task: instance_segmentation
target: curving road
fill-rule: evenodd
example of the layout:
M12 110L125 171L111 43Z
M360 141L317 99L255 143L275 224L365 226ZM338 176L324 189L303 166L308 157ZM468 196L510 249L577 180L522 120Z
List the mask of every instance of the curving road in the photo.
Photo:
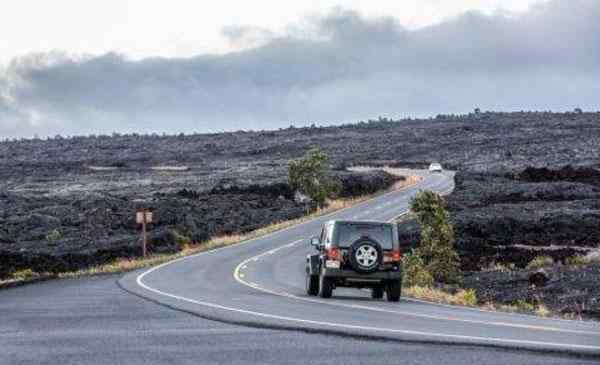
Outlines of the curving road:
M195 255L167 263L145 271L126 275L118 282L125 290L168 307L226 323L273 329L292 329L304 332L334 334L362 338L380 339L432 346L456 345L475 346L493 351L492 348L542 351L546 353L567 353L600 357L600 325L595 323L538 318L531 316L492 312L427 303L403 298L400 303L372 300L368 292L351 289L336 289L332 300L305 296L304 287L304 256L313 249L307 243L308 238L318 233L323 222L329 219L365 219L386 221L406 212L410 198L422 188L443 192L453 188L453 180L450 174L428 175L416 186L386 194L348 209L260 238L237 245Z

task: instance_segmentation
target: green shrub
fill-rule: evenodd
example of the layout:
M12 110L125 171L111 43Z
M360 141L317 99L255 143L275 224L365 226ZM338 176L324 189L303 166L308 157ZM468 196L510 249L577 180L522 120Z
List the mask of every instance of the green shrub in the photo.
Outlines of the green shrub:
M596 252L592 254L588 254L585 258L586 262L591 265L595 265L600 264L600 252L598 251L596 251Z
M507 264L495 262L491 262L487 267L482 268L482 271L493 271L508 272L516 270L516 267L514 263L511 263Z
M63 238L63 237L60 231L56 229L55 229L51 231L46 235L46 240L49 241L57 241Z
M589 259L582 255L574 255L569 257L565 260L565 264L571 266L582 266L586 265L590 263Z
M180 249L187 245L191 243L191 239L185 235L184 235L180 233L176 230L171 230L171 234L175 242Z
M539 304L535 310L535 313L539 316L543 317L547 317L552 312L543 304Z
M38 274L30 269L24 269L14 272L12 275L12 279L17 280L29 280L33 278L38 276Z
M327 199L333 197L339 189L337 182L330 176L329 160L327 155L318 148L314 148L309 151L300 159L290 161L288 168L288 177L290 186L306 195L317 203L318 207L323 207Z
M415 250L415 254L421 258L427 271L432 275L435 281L452 284L456 284L462 282L462 273L460 269L460 259L454 247L455 238L454 231L446 206L445 200L440 195L430 191L421 191L410 202L411 211L415 216L421 228L421 239L419 247Z
M536 257L531 261L527 264L526 268L529 269L535 269L540 268L545 266L549 266L554 264L554 261L552 257L544 255L541 255Z
M522 299L518 300L517 300L514 305L516 306L517 310L527 312L531 312L535 310L536 308L533 304L526 301Z
M446 202L442 196L432 191L426 190L425 191L421 191L410 201L410 210L420 224L429 226L434 225L435 221L440 219L440 213L447 215L446 206Z
M410 287L416 286L423 287L431 287L433 284L433 277L425 267L424 263L420 256L413 250L411 253L407 254L403 257L403 285Z

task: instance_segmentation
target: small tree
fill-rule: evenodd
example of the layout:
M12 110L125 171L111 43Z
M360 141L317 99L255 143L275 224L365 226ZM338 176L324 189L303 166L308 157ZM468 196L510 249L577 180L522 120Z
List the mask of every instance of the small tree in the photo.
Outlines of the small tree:
M62 239L63 237L61 233L58 229L53 229L53 230L47 233L46 236L46 240L49 241L57 241Z
M459 283L462 279L462 275L460 269L460 259L454 247L455 239L453 226L450 222L449 214L446 209L446 204L444 199L440 195L430 191L422 191L410 202L411 210L416 216L417 221L421 227L421 239L420 246L415 250L415 254L421 258L426 268L436 281L448 283Z
M415 250L403 256L403 274L404 276L403 285L409 287L415 286L426 287L431 287L433 284L433 278L430 272L426 268L423 260Z
M309 151L300 159L290 161L288 168L289 182L291 187L298 190L309 197L317 203L318 207L322 207L327 199L334 195L337 190L337 184L331 177L328 156L318 148L314 148Z

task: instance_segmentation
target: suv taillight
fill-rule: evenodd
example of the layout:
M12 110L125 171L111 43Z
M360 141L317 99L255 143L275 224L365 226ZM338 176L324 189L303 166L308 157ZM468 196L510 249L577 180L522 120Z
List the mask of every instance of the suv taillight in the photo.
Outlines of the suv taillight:
M384 253L385 262L400 262L402 258L401 251L399 250L391 250L393 251L388 251Z
M341 261L341 252L339 248L334 247L327 249L326 254L328 259L331 260Z

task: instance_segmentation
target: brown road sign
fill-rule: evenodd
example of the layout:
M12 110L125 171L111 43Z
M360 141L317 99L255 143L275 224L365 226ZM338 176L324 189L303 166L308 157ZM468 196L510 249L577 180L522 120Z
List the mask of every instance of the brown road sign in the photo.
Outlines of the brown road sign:
M142 225L142 249L143 257L147 257L147 224L152 223L153 221L153 212L148 209L139 209L136 213L136 222Z

